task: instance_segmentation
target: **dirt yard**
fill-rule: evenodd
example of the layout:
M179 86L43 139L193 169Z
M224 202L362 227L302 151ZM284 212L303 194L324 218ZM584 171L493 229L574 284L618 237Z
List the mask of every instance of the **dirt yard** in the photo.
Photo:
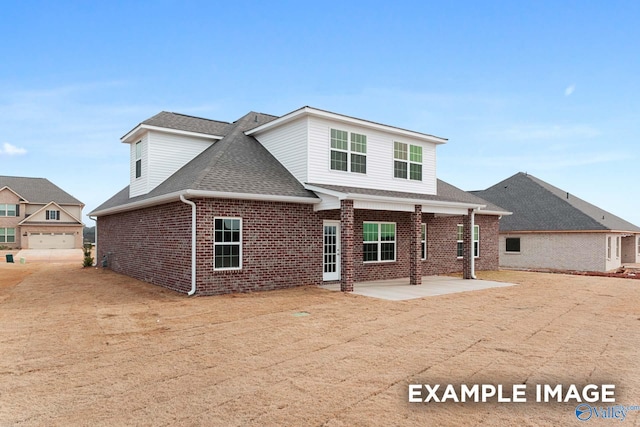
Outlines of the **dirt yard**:
M103 270L82 268L76 264L0 264L0 426L144 425L303 426L486 425L640 425L640 411L629 411L623 424L614 419L579 421L575 416L576 403L418 403L408 403L408 384L504 384L527 384L527 391L539 384L615 384L616 404L640 406L640 280L501 271L481 274L481 278L517 283L521 285L398 302L386 301L309 287L241 295L191 298Z

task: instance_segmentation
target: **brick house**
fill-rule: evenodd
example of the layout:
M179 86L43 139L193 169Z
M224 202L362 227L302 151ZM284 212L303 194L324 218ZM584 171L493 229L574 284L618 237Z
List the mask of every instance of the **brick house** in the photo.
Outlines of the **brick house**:
M82 248L83 242L83 224L80 220L84 204L48 180L43 178L0 176L0 245L11 248L34 249L67 249Z
M343 291L352 291L354 282L378 279L409 277L412 284L421 284L421 276L463 271L466 278L472 278L475 269L498 269L498 219L509 212L436 178L436 147L447 142L441 138L308 107L304 107L280 117L252 112L232 123L162 112L143 122L122 137L122 142L130 145L130 184L95 210L98 260L104 260L112 270L181 292L204 295L264 290L338 281Z
M501 267L522 268L537 268L584 271L606 271L619 269L623 264L640 263L640 228L608 212L529 174L518 173L485 190L471 192L476 195L504 207L514 213L500 222L500 263Z

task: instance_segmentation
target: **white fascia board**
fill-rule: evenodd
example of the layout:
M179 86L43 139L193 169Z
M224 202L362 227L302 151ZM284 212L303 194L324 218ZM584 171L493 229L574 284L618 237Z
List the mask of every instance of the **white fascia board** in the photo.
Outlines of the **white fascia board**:
M335 121L346 123L353 125L377 130L398 135L417 139L437 144L444 144L448 139L435 136L368 121L309 107L303 107L279 118L252 129L245 132L246 135L258 134L267 130L284 124L304 115L313 116Z
M138 139L138 137L142 132L151 130L161 132L174 134L179 135L196 137L217 140L223 139L223 136L214 135L195 132L155 126L143 124L141 124L125 135L121 138L121 142L126 143L131 143Z
M193 190L184 190L163 195L110 208L91 212L87 216L104 216L168 203L180 200L181 194L186 198L208 198L265 201L275 202L305 204L313 204L320 203L321 199L315 199L303 197L256 194Z
M482 209L487 205L469 203L419 199L398 197L383 196L341 192L334 190L325 189L321 187L310 185L305 185L305 188L312 191L329 195L337 198L340 200L350 200L366 202L381 202L402 205L421 205L430 212L434 209L446 210L447 208L460 209Z
M502 216L506 216L514 214L512 212L504 211L498 211L482 210L478 210L477 212L476 210L476 215L485 215Z

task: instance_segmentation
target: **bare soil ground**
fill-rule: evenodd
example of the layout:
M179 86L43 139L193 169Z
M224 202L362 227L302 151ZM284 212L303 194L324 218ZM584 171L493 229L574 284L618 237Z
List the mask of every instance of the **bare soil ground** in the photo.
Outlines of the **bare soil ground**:
M103 269L83 269L77 264L0 264L0 426L143 425L316 425L335 426L358 425L585 425L575 417L576 403L408 403L408 384L527 384L529 390L537 384L615 384L617 404L640 405L640 372L637 353L640 346L640 282L636 280L508 271L481 273L481 278L520 283L516 286L395 302L307 287L242 295L190 298ZM640 411L631 411L623 424L613 420L591 420L595 425L639 425Z

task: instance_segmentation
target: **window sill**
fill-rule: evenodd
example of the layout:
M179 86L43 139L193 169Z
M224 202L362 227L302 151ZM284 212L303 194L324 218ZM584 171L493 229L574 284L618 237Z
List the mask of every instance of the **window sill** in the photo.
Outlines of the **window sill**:
M385 264L394 263L397 261L395 260L385 260L383 261L363 261L364 266L365 265L380 264Z

